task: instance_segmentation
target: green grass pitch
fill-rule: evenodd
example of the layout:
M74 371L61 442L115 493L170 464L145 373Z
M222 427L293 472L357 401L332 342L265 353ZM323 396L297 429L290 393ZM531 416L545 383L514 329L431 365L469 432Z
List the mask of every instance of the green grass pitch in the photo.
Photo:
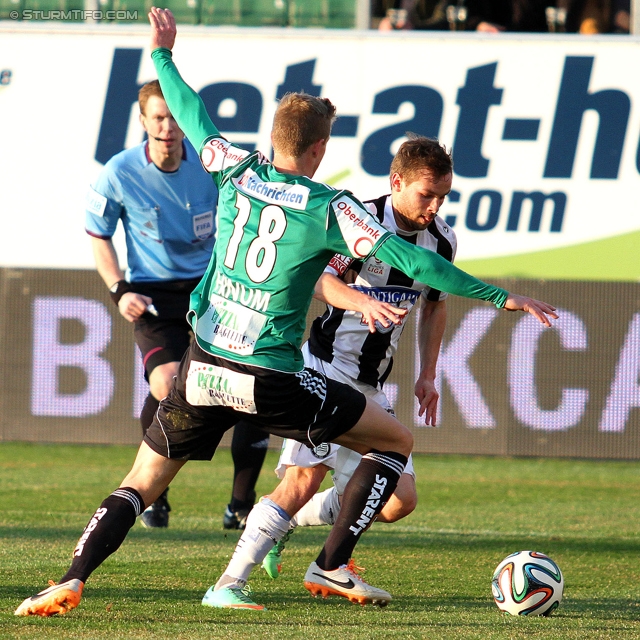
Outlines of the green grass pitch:
M188 463L171 486L171 526L166 530L147 530L137 523L120 550L98 569L87 584L81 605L65 616L50 618L17 618L12 613L20 602L60 577L69 565L71 551L86 522L104 497L116 487L131 465L136 450L130 447L91 447L0 443L0 638L74 639L131 638L185 640L228 638L265 640L386 638L525 639L640 638L640 469L637 463L444 456L415 456L420 503L413 515L394 525L375 524L356 548L355 562L367 568L365 579L391 592L395 598L386 609L358 606L338 598L312 599L302 585L304 572L319 550L329 530L324 526L296 531L284 554L284 575L275 582L257 568L250 580L256 600L268 606L268 612L216 610L200 606L202 595L223 570L239 535L221 529L222 512L230 493L232 469L229 451L219 451L212 462ZM560 566L565 576L565 600L551 618L512 618L501 614L493 602L489 583L495 566L509 553L530 548L550 555ZM264 494L274 487L276 452L270 452L257 489Z

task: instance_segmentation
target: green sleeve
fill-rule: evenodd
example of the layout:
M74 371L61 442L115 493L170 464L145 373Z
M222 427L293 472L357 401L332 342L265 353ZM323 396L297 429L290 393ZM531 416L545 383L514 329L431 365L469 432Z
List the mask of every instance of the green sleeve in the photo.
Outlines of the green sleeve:
M433 288L459 296L490 301L499 308L503 308L509 295L506 290L483 282L456 267L444 258L436 253L410 244L392 234L375 252L375 256L380 260L396 268L413 278Z
M157 48L151 54L166 103L177 123L199 154L205 142L212 137L220 137L220 133L211 120L200 97L182 78L172 60L171 50L164 48Z

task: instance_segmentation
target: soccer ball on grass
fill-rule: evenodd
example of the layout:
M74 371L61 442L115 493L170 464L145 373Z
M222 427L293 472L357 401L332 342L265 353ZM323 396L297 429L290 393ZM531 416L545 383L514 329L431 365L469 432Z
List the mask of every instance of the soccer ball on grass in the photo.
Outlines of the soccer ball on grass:
M492 579L492 590L494 599L499 609L508 614L513 615L548 616L558 607L562 599L564 584L563 576L558 566L547 556L541 553L533 551L521 551L508 556L497 566Z

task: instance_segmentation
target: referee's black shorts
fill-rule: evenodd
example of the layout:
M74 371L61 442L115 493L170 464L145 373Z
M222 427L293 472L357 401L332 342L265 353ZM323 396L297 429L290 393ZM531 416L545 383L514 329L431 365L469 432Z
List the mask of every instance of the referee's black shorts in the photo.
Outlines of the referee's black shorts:
M176 319L167 319L160 317L155 317L148 313L144 313L134 324L134 339L142 354L145 376L148 382L150 373L158 366L172 362L180 362L191 342L193 335L192 330L185 317Z
M134 339L142 354L146 380L156 367L171 362L180 362L189 346L193 336L191 328L186 318L189 307L190 294L199 282L199 278L182 280L142 282L131 282L133 290L137 293L150 297L158 314L144 313L134 324Z
M162 401L144 440L154 451L167 458L186 460L210 460L225 432L242 419L272 434L293 439L313 447L321 443L331 441L349 430L357 423L365 409L366 399L360 392L346 385L327 378L322 374L307 368L297 373L284 373L268 369L244 365L207 354L194 341L182 359L178 376L169 396Z

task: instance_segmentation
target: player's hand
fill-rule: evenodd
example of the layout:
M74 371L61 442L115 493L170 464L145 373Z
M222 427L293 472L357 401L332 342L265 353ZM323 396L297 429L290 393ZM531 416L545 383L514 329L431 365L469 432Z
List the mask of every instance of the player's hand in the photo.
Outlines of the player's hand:
M439 394L435 387L434 380L421 377L417 381L415 387L415 394L420 404L420 408L418 414L420 416L424 416L426 426L436 426L436 421L437 409L439 398Z
M532 298L515 294L509 294L506 302L504 308L510 311L521 311L529 313L546 326L550 327L551 323L549 318L558 319L556 308L549 304Z
M399 325L408 312L406 309L394 306L389 303L382 302L369 295L364 295L359 310L361 312L363 322L367 324L371 333L376 332L380 326L388 328L394 325Z
M152 298L132 292L126 292L120 299L118 306L120 312L123 317L130 322L136 322L147 310L148 305L152 304Z
M157 48L165 48L172 50L175 42L177 31L175 19L171 11L167 9L161 9L156 7L152 7L148 15L152 29L151 40L151 52Z

